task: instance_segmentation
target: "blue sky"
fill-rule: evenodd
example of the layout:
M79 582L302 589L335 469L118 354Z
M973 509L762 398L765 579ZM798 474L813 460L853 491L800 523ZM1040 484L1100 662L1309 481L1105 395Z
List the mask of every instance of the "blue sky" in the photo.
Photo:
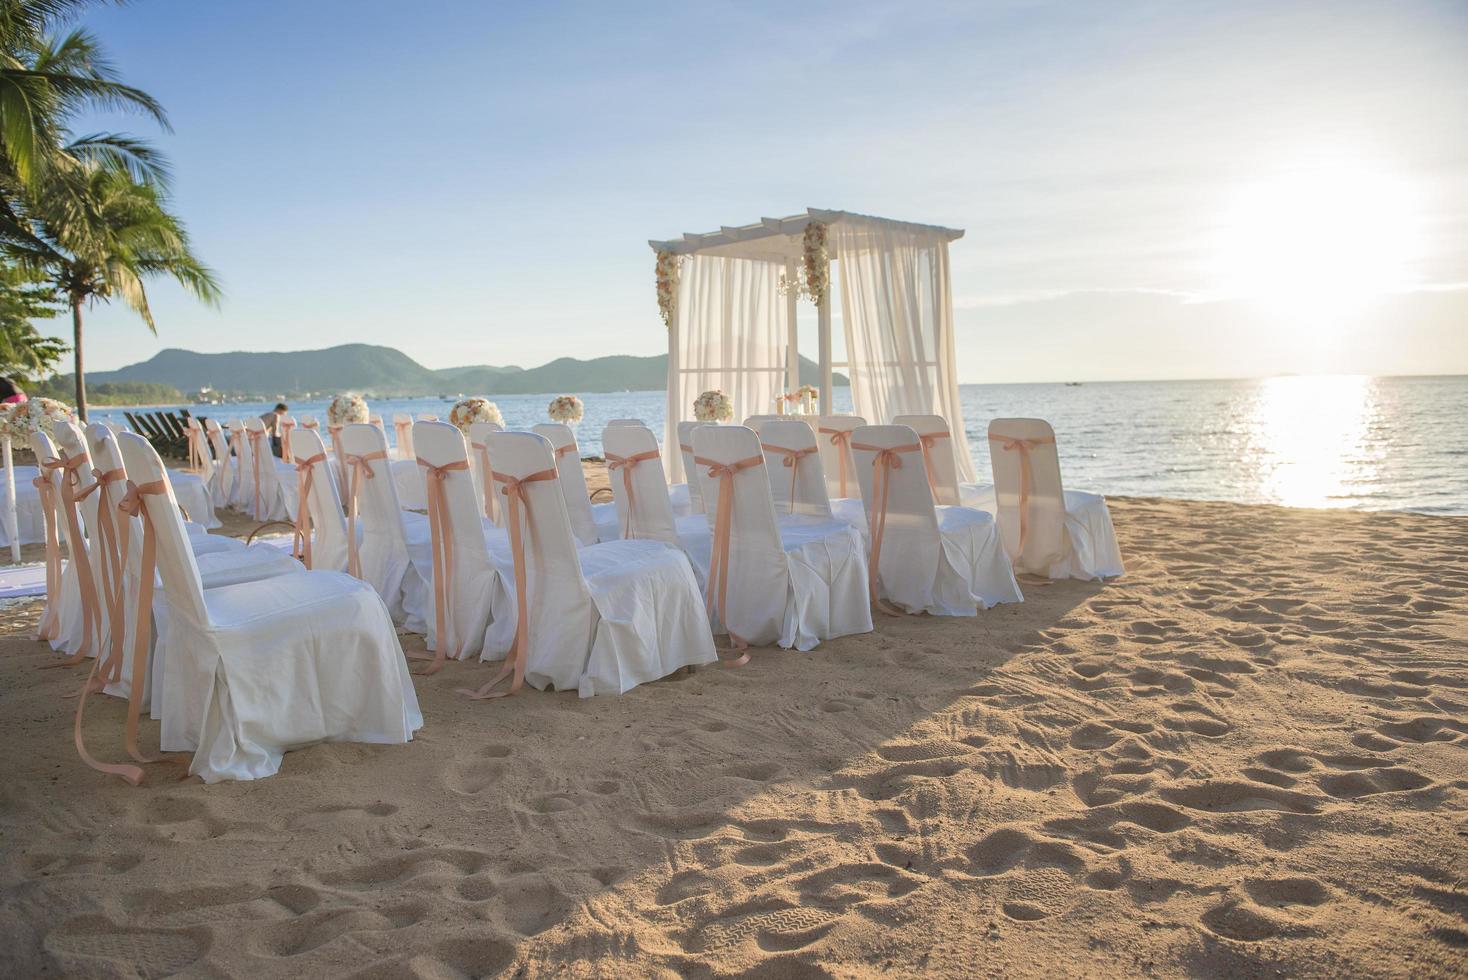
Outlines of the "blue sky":
M951 252L962 381L1231 376L1295 372L1468 373L1468 5L1456 2L561 4L142 1L87 17L126 76L166 104L176 132L157 138L176 163L176 204L227 291L221 311L208 311L161 282L153 291L159 338L118 309L90 313L89 365L100 370L144 359L160 348L288 350L357 341L395 345L427 365L539 363L558 356L662 352L647 240L827 206L966 228ZM113 127L148 134L142 119L112 119ZM1362 285L1360 267L1391 274Z

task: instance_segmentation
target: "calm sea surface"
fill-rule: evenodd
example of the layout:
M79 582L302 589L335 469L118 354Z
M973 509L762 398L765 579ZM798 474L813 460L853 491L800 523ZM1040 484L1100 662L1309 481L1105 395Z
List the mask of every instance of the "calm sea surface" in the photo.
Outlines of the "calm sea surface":
M963 385L961 399L972 453L982 482L987 482L989 460L984 431L990 418L1033 415L1049 419L1057 433L1067 486L1109 493L1316 507L1405 510L1445 514L1468 514L1468 378L1287 377L1263 380L991 385ZM661 437L665 395L655 391L582 395L587 411L577 435L584 454L601 454L600 435L607 419L641 417ZM544 420L549 394L495 397L509 428L523 428ZM431 412L445 418L452 401L429 399L374 400L371 407L390 421L393 412ZM226 420L266 411L268 404L244 403L225 406L190 406L195 413ZM293 403L292 412L325 418L325 402ZM836 410L850 411L850 390L836 390ZM92 414L124 422L120 409L97 409Z

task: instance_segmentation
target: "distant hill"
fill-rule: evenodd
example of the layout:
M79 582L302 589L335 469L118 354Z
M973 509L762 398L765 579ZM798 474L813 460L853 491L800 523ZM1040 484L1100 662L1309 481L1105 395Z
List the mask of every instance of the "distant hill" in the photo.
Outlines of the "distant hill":
M166 348L148 360L113 371L89 373L88 384L139 382L167 385L189 394L207 386L220 392L262 396L319 394L353 391L382 396L413 396L450 394L523 394L568 392L591 393L630 390L661 390L666 386L666 356L612 356L583 360L567 357L533 368L479 365L434 370L426 368L396 349L364 344L349 344L322 350L287 352L233 352L212 354ZM802 382L817 383L817 365L802 357ZM848 379L834 374L835 384L844 386Z

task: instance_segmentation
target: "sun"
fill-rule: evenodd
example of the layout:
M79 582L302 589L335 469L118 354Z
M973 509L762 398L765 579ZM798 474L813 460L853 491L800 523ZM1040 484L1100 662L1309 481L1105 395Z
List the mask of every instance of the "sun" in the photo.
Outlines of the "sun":
M1347 165L1330 165L1286 172L1249 183L1237 190L1222 216L1214 258L1216 290L1221 297L1247 300L1301 327L1337 325L1382 296L1409 286L1417 252L1419 209L1410 183L1389 174Z

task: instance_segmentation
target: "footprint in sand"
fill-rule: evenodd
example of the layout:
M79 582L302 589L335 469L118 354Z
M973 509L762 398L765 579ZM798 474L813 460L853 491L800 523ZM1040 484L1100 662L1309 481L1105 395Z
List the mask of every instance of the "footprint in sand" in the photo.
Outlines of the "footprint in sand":
M208 947L206 935L189 932L117 927L104 918L92 916L68 920L45 936L44 945L47 951L60 960L67 972L83 974L164 976L183 970L204 955Z

